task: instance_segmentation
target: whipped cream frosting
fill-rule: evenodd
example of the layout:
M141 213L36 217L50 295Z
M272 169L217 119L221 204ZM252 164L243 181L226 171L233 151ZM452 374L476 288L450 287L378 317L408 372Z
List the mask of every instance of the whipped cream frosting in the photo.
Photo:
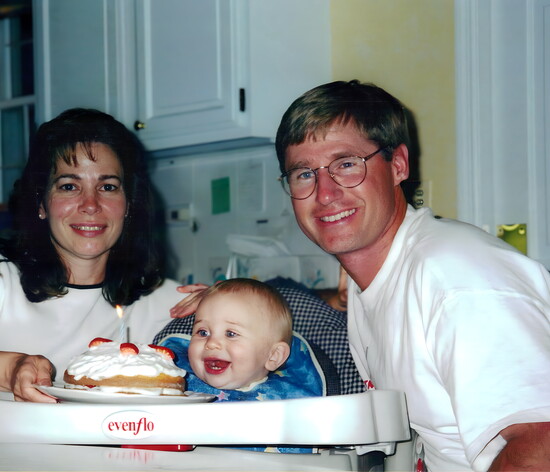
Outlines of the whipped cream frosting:
M67 367L67 372L78 380L84 376L96 380L101 380L119 375L126 376L138 376L155 377L162 373L174 377L182 377L186 376L186 371L176 366L173 361L158 351L145 344L135 344L139 350L139 354L123 354L120 350L121 343L113 342L107 342L92 347L87 351L73 358Z

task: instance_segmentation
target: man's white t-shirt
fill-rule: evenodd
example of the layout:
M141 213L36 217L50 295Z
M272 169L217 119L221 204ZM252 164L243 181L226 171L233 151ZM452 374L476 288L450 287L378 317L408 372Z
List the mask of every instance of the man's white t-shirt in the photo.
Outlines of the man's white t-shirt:
M424 446L426 464L430 470L486 470L500 449L495 446L484 448L495 437L502 443L498 433L507 426L516 423L550 421L550 276L543 266L519 253L509 245L473 226L452 220L436 219L429 209L415 210L409 207L386 260L370 286L363 293L352 280L348 285L349 337L353 356L364 380L372 380L375 388L405 391L411 425L417 431Z
M101 288L69 288L67 295L37 303L28 302L21 286L17 267L9 262L0 262L0 351L11 351L45 355L56 367L56 381L61 380L66 366L72 357L86 350L89 342L95 337L104 337L109 339L118 340L120 331L120 321L115 309L103 298ZM171 280L166 280L163 285L150 294L142 297L131 305L122 307L131 342L151 343L155 335L167 324L171 321L169 309L186 296L176 291L177 283Z

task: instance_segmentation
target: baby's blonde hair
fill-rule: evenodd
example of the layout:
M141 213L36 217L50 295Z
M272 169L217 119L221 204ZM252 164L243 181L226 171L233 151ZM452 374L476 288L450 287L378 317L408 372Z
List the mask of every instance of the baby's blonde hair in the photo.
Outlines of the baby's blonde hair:
M254 279L246 278L235 278L222 281L208 288L204 293L201 302L205 300L210 296L217 293L233 293L257 295L265 304L265 313L270 319L280 334L278 341L285 341L290 347L292 340L292 317L290 309L286 301L276 289L265 283Z

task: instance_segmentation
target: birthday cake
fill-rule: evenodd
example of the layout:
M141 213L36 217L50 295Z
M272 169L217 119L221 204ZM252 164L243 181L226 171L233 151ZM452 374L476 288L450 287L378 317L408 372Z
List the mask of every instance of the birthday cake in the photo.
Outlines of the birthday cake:
M73 388L90 389L112 393L124 393L158 395L182 395L185 390L185 379L186 371L177 367L174 362L174 354L169 348L162 346L132 343L119 343L103 338L96 338L89 343L89 349L71 360L64 373L65 388Z

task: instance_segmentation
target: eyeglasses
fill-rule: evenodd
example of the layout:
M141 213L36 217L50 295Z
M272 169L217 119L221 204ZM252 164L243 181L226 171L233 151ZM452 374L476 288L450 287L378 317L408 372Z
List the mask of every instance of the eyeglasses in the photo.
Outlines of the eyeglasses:
M291 169L283 173L278 179L281 183L284 190L291 198L301 200L305 199L312 195L317 186L319 170L326 168L331 178L339 185L346 188L352 188L357 186L364 181L367 172L366 161L386 148L383 147L364 157L352 156L341 157L334 160L327 166L323 166L313 169L306 167L299 167Z

